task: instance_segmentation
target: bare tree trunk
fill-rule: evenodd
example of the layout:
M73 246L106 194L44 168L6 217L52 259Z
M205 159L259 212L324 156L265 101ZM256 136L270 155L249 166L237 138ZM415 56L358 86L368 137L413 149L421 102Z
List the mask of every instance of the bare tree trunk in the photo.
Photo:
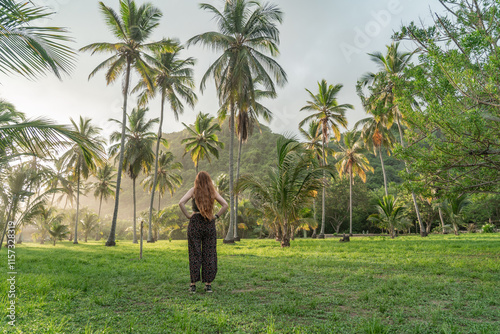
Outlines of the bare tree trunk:
M234 141L234 125L235 121L234 108L234 103L231 97L230 108L230 125L229 123L230 131L230 138L229 161L229 182L230 204L230 221L229 225L228 232L223 242L226 243L234 243L234 232L235 210L234 205L233 182L234 177L233 172L234 155L233 157Z
M136 177L135 177L131 180L133 180L133 243L136 244L138 243L137 235L136 230Z
M147 243L154 242L152 235L152 214L154 199L155 192L157 184L158 170L159 149L160 143L162 136L162 128L164 116L164 111L165 93L166 92L162 91L161 101L160 120L158 132L157 139L155 154L155 165L153 183L151 193L149 212L148 229L148 236ZM134 231L135 233L135 226Z
M380 156L381 164L383 175L384 182L385 196L389 196L388 195L387 179L386 175L384 163L384 160L383 160L381 147L379 147L379 154Z
M444 221L442 212L441 207L438 207L438 209L441 225L443 235L444 233L445 235L445 232Z
M81 162L79 157L77 163L78 163L77 170L77 202L75 224L75 232L73 244L78 244L78 231L79 211L79 206L80 186L80 166Z
M238 230L238 224L237 220L238 216L238 195L235 195L235 210L236 208L235 217L234 239L236 241L240 241L240 237L239 237L237 232ZM236 180L238 181L239 180L241 156L242 146L242 138L239 138L239 146L238 151Z
M420 233L422 237L428 236L425 229L421 218L419 209L414 191L412 189L412 197L416 213L420 228ZM399 118L398 117L397 123L400 136L400 141L401 145L404 149L405 146L404 143L403 134ZM405 165L406 172L409 174L409 170L406 161L404 161Z
M127 59L127 64L126 73L123 91L124 100L123 105L122 127L121 138L121 143L118 168L116 185L115 202L110 232L108 239L105 246L115 246L116 244L115 240L116 228L118 212L119 204L119 200L121 181L123 166L125 143L125 138L127 114L127 100L129 87L130 75L131 63L130 59Z
M317 238L324 239L325 237L324 233L325 229L325 205L326 189L325 184L323 184L322 191L322 220L320 233ZM325 145L325 138L323 138L323 142L322 143L323 147L322 151L323 159L323 166L326 166ZM326 173L327 172L323 171L323 182L326 182Z
M349 172L349 185L350 195L349 199L350 205L349 203L350 217L350 234L348 235L352 236L353 235L352 232L352 167L350 167Z

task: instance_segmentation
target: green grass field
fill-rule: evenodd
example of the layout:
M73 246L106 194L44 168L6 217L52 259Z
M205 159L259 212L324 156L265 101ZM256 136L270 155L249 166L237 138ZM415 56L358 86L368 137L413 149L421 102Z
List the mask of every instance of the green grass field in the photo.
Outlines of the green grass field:
M81 243L77 246L65 240L55 246L26 243L16 247L17 282L16 327L7 324L8 282L2 278L0 285L2 300L2 332L11 333L500 333L500 234L475 234L461 236L443 235L400 237L394 240L382 237L354 238L350 243L339 243L337 239L315 240L294 240L290 249L281 249L278 242L271 240L243 240L235 245L224 245L218 240L219 269L212 294L204 294L200 286L195 296L188 293L189 278L187 241L145 243L144 259L138 260L139 246L121 240L114 249L103 246L103 242ZM3 277L7 277L7 256L4 248L1 253Z

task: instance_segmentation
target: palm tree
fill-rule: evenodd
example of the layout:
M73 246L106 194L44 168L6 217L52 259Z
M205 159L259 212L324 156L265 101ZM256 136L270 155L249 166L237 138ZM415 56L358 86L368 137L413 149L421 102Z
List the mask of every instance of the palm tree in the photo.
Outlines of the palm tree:
M85 119L80 116L78 125L73 119L70 119L75 132L79 133L81 137L86 138L97 146L98 150L90 152L92 153L93 160L87 161L84 157L84 153L80 147L76 144L61 157L63 163L76 181L77 182L76 201L76 213L74 235L74 244L78 244L78 230L79 200L81 179L88 179L90 172L96 170L98 164L102 163L101 157L104 150L103 146L105 141L99 136L101 129L92 125L90 119L86 118Z
M45 206L47 205L43 205L38 208L37 213L33 217L32 222L37 228L40 233L40 243L44 244L46 238L49 233L49 230L52 225L57 222L61 223L65 216L61 213L57 213L57 209L53 207Z
M218 160L219 156L219 148L224 149L224 143L219 141L215 131L221 131L220 125L214 121L214 117L200 112L197 116L194 125L194 129L188 126L184 123L182 123L191 136L182 140L181 143L186 144L184 155L190 152L191 158L194 163L196 175L198 172L199 161L206 158L210 164L210 155L215 156Z
M310 90L306 89L312 100L306 102L308 104L300 109L315 112L303 120L298 124L301 128L307 121L316 120L320 123L322 135L322 144L323 150L322 154L323 160L323 165L327 166L326 155L326 149L328 142L330 128L338 142L340 139L340 126L347 128L347 119L345 115L346 110L354 108L349 104L343 104L339 105L337 99L337 95L344 85L339 84L334 85L328 85L325 79L318 83L318 94L313 94ZM325 220L325 202L326 190L323 186L322 193L322 218L321 231L318 238L324 238Z
M382 152L382 148L386 149L389 156L395 139L390 130L391 121L390 116L387 112L379 112L378 114L374 114L357 122L355 128L362 124L361 137L367 149L373 151L376 157L377 153L380 157L384 183L385 196L388 196L387 180L384 163Z
M161 95L161 104L160 119L158 131L158 140L156 144L155 157L155 163L153 185L151 188L151 195L148 222L149 227L148 232L148 242L153 242L152 229L152 216L153 204L156 187L158 180L159 146L162 135L162 128L164 116L164 104L168 101L176 119L178 122L178 115L183 113L184 109L181 99L193 108L197 100L197 95L193 92L194 84L192 67L195 63L194 59L190 57L186 59L180 59L179 54L183 47L175 43L172 53L167 51L158 49L154 50L154 59L149 59L154 69L152 76L155 90L151 91L147 89L143 95L144 101L158 93ZM137 88L147 88L143 81L141 82Z
M150 3L146 3L138 7L133 0L120 0L120 17L114 10L99 1L101 12L109 29L120 42L114 43L101 42L88 45L80 49L80 51L89 51L93 53L112 53L113 55L97 66L89 75L89 79L101 70L107 68L106 81L108 85L115 82L124 72L121 141L116 186L115 202L110 233L105 246L116 246L115 238L123 164L126 133L127 107L131 71L133 67L149 90L153 90L154 84L150 76L151 70L144 59L150 57L144 51L171 47L171 41L165 40L158 42L147 43L148 39L159 23L162 13Z
M341 178L344 173L348 173L349 177L350 205L349 203L350 213L350 235L352 235L352 189L353 179L355 176L359 176L363 182L366 182L366 171L370 171L373 172L373 168L369 165L369 161L363 153L364 148L361 140L357 138L358 134L352 130L344 134L344 145L340 145L340 151L335 153L334 156L338 161L336 167Z
M322 133L321 129L320 124L317 120L313 120L309 123L307 131L302 128L304 127L299 127L299 130L305 140L304 145L305 149L311 152L316 159L321 163L323 149L322 142ZM314 225L312 237L316 238L317 223L316 212L316 199L317 193L315 193L313 197L313 215ZM329 151L331 151L327 146L325 155L328 155Z
M84 233L85 241L86 243L88 240L88 235L99 226L99 216L95 214L95 213L88 210L85 210L83 217L81 221L82 227Z
M381 227L389 230L391 234L391 238L395 238L395 233L394 231L395 227L399 225L403 217L401 217L404 207L397 206L397 199L391 195L387 195L383 196L382 200L379 199L376 206L378 213L369 216L368 220L377 224Z
M51 223L51 224L48 231L52 238L54 247L56 244L56 240L62 240L70 233L67 225L63 225L60 221L55 221Z
M168 190L172 197L177 187L180 187L182 183L182 177L179 173L183 167L182 163L178 162L174 162L175 156L170 152L160 152L160 156L158 160L158 165L157 174L149 173L142 182L144 188L151 192L153 189L154 179L156 179L156 189L158 192L158 212L161 211L160 202L161 198L165 193Z
M102 202L103 200L107 202L107 199L114 196L116 189L116 182L112 180L114 180L116 176L115 169L110 163L106 161L103 165L98 167L96 172L95 172L94 176L97 180L90 187L94 189L94 196L96 199L99 198L99 202L98 219L100 220Z
M387 53L384 57L383 53L377 52L370 54L371 58L378 66L380 71L377 73L367 73L361 78L361 83L365 85L372 84L375 89L376 93L373 97L384 104L389 110L398 127L400 138L400 143L403 148L405 147L402 125L404 121L403 116L395 100L395 90L398 80L404 76L404 71L411 59L413 53L405 52L399 52L399 42L387 46ZM412 197L418 221L420 226L421 236L426 236L427 234L421 218L419 209L414 191L412 189ZM408 174L409 170L405 160L405 166Z
M72 40L64 28L47 26L39 27L33 23L37 20L46 19L53 14L47 7L36 6L31 2L19 2L12 0L1 0L0 5L0 73L15 73L31 79L50 71L60 79L62 73L69 73L73 66L75 55L74 51L64 43Z
M117 153L123 151L123 167L125 171L133 181L133 203L134 209L133 232L133 242L137 244L136 223L136 180L141 171L148 173L155 158L152 147L157 139L156 135L151 130L155 124L159 122L158 118L148 120L145 118L148 108L133 108L131 115L127 115L129 124L125 129L125 141L121 132L116 131L111 134L110 139L110 143L116 143L109 148L110 155L116 157ZM121 126L123 125L120 121L113 119L109 119ZM122 142L125 142L125 147L122 149Z
M186 44L200 44L222 53L215 62L209 66L201 81L200 90L203 92L208 78L212 76L215 82L219 100L221 105L227 103L230 117L229 123L230 131L229 164L230 220L230 227L224 242L232 243L234 233L233 228L236 212L233 194L234 145L235 107L239 96L246 94L254 95L253 81L258 77L264 89L275 92L274 80L278 85L284 85L286 81L286 74L281 67L273 58L278 55L279 31L277 24L281 23L283 14L279 8L269 3L263 4L257 1L241 0L226 0L222 11L209 4L205 3L200 4L201 9L211 11L220 30L208 32L194 36Z
M445 200L442 204L443 211L445 212L453 227L455 235L459 235L459 226L464 225L463 210L466 206L470 204L470 202L465 195L463 195L456 197L452 197Z
M328 167L319 167L317 161L309 152L305 151L302 145L294 139L282 137L277 140L277 166L270 171L268 179L262 179L249 175L242 176L235 187L236 193L245 190L250 190L252 197L259 203L259 208L270 220L274 220L279 227L278 231L281 236L281 247L290 247L290 238L292 231L292 226L301 218L300 213L305 206L309 205L313 192L318 190L323 186L324 178L322 178L323 172Z

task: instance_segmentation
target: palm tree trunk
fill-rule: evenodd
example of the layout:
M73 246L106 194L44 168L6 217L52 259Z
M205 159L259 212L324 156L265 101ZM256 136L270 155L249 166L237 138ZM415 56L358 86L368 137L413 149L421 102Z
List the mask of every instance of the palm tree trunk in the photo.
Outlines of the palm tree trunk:
M147 243L154 242L152 234L152 214L154 199L155 192L157 184L158 169L159 151L160 142L162 137L162 127L164 116L164 110L165 92L163 89L161 99L161 103L160 120L158 132L157 139L155 154L155 166L153 183L151 193L149 212L148 231L148 236ZM135 227L134 230L135 232Z
M234 174L233 176L234 158L233 152L234 146L234 125L235 121L234 108L234 103L231 99L230 106L230 125L229 123L230 131L230 137L229 160L229 180L230 208L230 221L229 225L228 232L223 242L226 243L234 243L234 218L235 214L234 205L233 184L233 180Z
M236 195L235 198L235 210L234 227L235 225L234 232L234 238L232 238L236 241L240 241L240 237L239 237L237 232L238 228L238 224L237 220L238 214L238 195ZM237 159L237 169L236 178L237 182L239 180L240 170L241 157L242 145L242 138L239 138L238 158Z
M115 237L117 220L119 204L119 200L121 181L123 166L124 157L126 124L127 114L127 100L129 87L130 75L131 63L130 59L127 59L127 66L124 86L123 93L124 98L123 109L122 123L121 142L118 168L116 185L115 202L110 232L108 239L105 246L116 246Z
M158 213L160 212L161 206L160 199L161 201L161 195L159 191L158 198Z
M352 236L352 166L349 170L349 187L350 193L349 199L350 205L349 203L350 217L350 231L349 235Z
M325 203L326 189L325 184L323 184L322 191L322 221L320 235L319 233L318 238L323 239L325 238L324 232L325 230ZM323 166L326 166L325 145L325 138L323 138L322 146L323 144L322 150L323 162ZM323 171L323 182L326 182L326 173L327 172Z
M384 163L384 160L383 160L381 147L379 147L379 154L380 156L381 164L383 175L384 182L385 196L389 196L388 195L387 179L386 175Z
M195 167L195 176L199 175L198 174L199 168L199 159L197 156Z
M314 222L317 223L317 218L316 205L315 196L313 199L313 212ZM312 238L316 238L317 235L316 234L317 229L316 227L313 229Z
M78 158L77 175L77 196L76 203L77 201L75 224L75 232L73 244L78 244L78 231L79 205L80 185L80 158Z
M17 201L15 205L14 203L16 200L16 195L14 195L14 197L10 207L10 209L7 215L7 219L5 222L4 228L0 242L0 249L1 249L3 244L3 240L4 240L8 224L11 220L11 216L13 211L15 214L15 208L17 205Z
M416 213L420 228L420 233L422 237L428 236L425 229L421 218L419 209L414 191L412 189L412 197ZM404 144L403 134L399 118L398 117L397 122L398 128L400 136L400 141L401 145L404 149L405 145ZM406 161L405 162L405 168L407 173L409 174L409 170Z
M138 243L136 229L136 177L134 177L133 180L133 243L137 244Z
M100 224L100 219L102 203L103 196L102 192L100 196L100 201L98 213L98 221ZM96 233L96 239L94 240L98 241L99 239L99 228Z
M443 216L441 208L442 207L438 207L438 211L440 219L442 230L443 235L445 233L444 222Z

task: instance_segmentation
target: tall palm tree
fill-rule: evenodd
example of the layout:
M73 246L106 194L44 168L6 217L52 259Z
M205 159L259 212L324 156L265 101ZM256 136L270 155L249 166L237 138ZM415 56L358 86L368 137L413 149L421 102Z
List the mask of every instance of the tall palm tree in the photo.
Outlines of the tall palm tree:
M322 133L321 129L320 124L317 120L313 120L308 123L308 129L304 131L303 127L299 127L299 130L305 140L303 144L306 150L310 151L317 160L321 163L322 161L322 154L323 150L322 141ZM313 215L314 225L312 237L315 238L317 237L317 227L316 204L316 199L317 193L315 193L313 197ZM327 146L325 155L328 155L331 151Z
M131 113L127 117L129 125L125 127L125 139L123 139L121 132L116 131L111 134L110 139L110 143L115 143L109 149L110 155L116 157L118 152L123 152L123 168L133 182L133 205L134 209L133 232L133 242L137 244L136 223L137 216L136 211L136 179L142 171L148 174L155 159L152 147L157 139L156 134L151 131L155 124L159 122L158 118L152 119L146 119L147 108L142 108L138 107L133 109ZM110 120L121 126L123 125L119 120L111 119ZM124 141L125 147L121 148Z
M363 143L360 139L355 131L350 131L344 134L344 145L340 145L340 151L335 153L334 156L338 161L336 167L341 178L344 173L349 174L349 185L350 197L349 201L350 215L350 235L352 235L352 189L353 179L355 176L359 176L363 182L366 182L366 171L370 171L373 172L373 168L369 165L369 161L363 153L364 150Z
M99 2L101 12L109 29L119 41L115 43L100 42L88 45L80 49L80 51L89 51L93 53L112 53L113 55L97 66L89 75L89 79L99 71L106 68L106 81L108 85L115 82L124 73L121 141L117 177L115 201L111 228L106 246L116 246L115 238L123 164L126 133L127 109L131 70L135 69L140 78L151 91L154 85L150 76L151 70L147 63L144 59L150 57L144 51L171 47L171 41L165 40L158 42L147 42L153 31L159 24L159 20L162 16L161 11L150 3L146 3L140 6L136 5L135 1L129 0L120 0L120 15L102 2Z
M376 63L379 68L379 73L366 73L361 79L361 83L365 85L372 84L375 90L374 98L382 102L385 107L389 108L390 112L398 127L401 147L405 147L403 130L402 126L404 122L404 116L401 112L395 100L395 90L398 80L404 76L404 71L411 59L413 53L399 51L399 42L387 46L387 52L385 56L380 52L369 54L372 60ZM416 214L420 226L421 236L426 236L427 234L421 218L419 209L414 191L412 189L412 197ZM406 172L409 173L408 167L405 161Z
M219 148L224 149L224 143L219 141L216 132L221 130L220 125L214 121L215 117L200 112L197 116L194 124L194 128L192 128L183 123L184 127L188 130L191 137L186 138L181 141L182 144L186 144L184 155L190 152L191 158L194 163L196 175L198 173L199 161L206 158L210 164L210 155L215 156L218 160L219 156Z
M172 52L158 49L154 50L154 59L149 58L149 61L153 67L153 74L151 75L154 85L154 91L148 90L143 81L135 89L146 88L142 100L145 101L156 94L160 94L161 109L160 110L160 119L158 131L158 140L156 144L154 174L150 202L148 222L149 227L148 232L148 242L153 242L152 229L152 214L154 197L158 180L159 146L162 135L162 128L164 117L164 110L165 102L168 102L177 122L178 120L178 115L183 113L184 109L183 100L193 108L197 100L197 95L193 92L194 84L192 67L195 63L194 58L180 59L179 54L183 47L173 42L174 47Z
M168 190L172 197L177 187L178 188L182 183L182 177L179 173L183 167L182 163L178 162L174 162L175 156L170 152L160 152L160 156L158 160L158 168L156 174L149 173L143 181L142 183L144 188L152 192L154 185L154 180L156 177L156 189L158 192L158 208L157 212L161 211L160 202L161 198L165 193Z
M200 4L201 8L212 13L220 31L212 31L197 35L190 39L187 44L200 44L221 53L215 62L209 66L201 81L200 88L203 93L208 78L212 76L215 82L220 104L227 103L230 117L229 123L230 131L229 164L230 218L230 227L224 242L232 243L234 233L233 228L236 212L233 194L234 168L234 147L235 105L238 99L238 95L245 93L254 94L253 81L260 77L261 83L266 90L275 92L275 82L279 85L283 85L287 82L286 74L279 64L272 58L278 55L279 31L277 25L281 23L283 14L279 8L269 3L262 4L258 1L240 0L226 0L222 11L209 4L205 3Z
M98 219L100 220L102 202L103 200L107 202L107 199L114 196L116 189L116 183L114 180L116 177L115 169L110 163L106 161L103 165L98 167L96 172L94 174L96 181L92 183L91 187L94 189L94 196L96 199L99 198L99 202Z
M269 177L265 180L249 175L242 176L235 187L236 193L247 189L251 192L252 196L259 204L259 208L263 214L277 223L281 233L281 247L290 247L290 238L293 224L301 219L300 213L305 206L309 205L313 192L318 190L323 186L324 178L321 178L326 167L319 167L317 161L309 152L305 151L300 143L293 139L282 137L277 140L277 166L269 171Z
M355 108L349 104L339 104L337 100L337 95L344 85L339 84L334 85L328 85L326 80L324 79L318 83L318 94L313 94L310 90L306 89L310 96L311 100L307 101L307 105L301 108L301 110L313 111L313 114L308 116L298 124L301 128L307 121L316 120L320 123L322 135L322 149L323 166L327 166L326 155L326 149L331 129L337 141L341 139L340 132L340 127L347 128L347 119L345 115L346 110ZM321 231L318 238L324 238L325 220L325 204L326 190L323 186L322 193L322 218Z
M102 162L101 158L103 154L104 149L103 147L105 142L104 139L99 136L101 130L102 129L91 124L91 119L83 118L80 116L78 124L72 119L70 119L75 132L79 133L81 137L87 138L90 141L94 142L100 149L92 152L94 159L90 161L84 160L84 153L78 145L73 145L73 147L65 153L61 158L65 166L77 183L76 200L76 214L74 234L74 244L78 244L78 230L79 202L81 179L88 179L90 172L96 170L97 166Z
M42 27L36 26L35 21L49 18L53 13L46 7L37 6L29 1L0 0L0 73L15 73L32 79L49 71L61 78L61 73L69 73L73 66L75 58L75 52L65 44L71 40L64 28L46 26Z
M395 139L390 130L390 125L391 121L390 116L387 112L382 112L375 114L374 112L371 116L361 120L356 123L355 128L361 125L362 126L361 133L361 137L367 149L373 151L376 157L377 153L380 157L384 183L385 196L388 196L388 191L387 180L384 163L382 152L382 148L386 149L389 156Z

